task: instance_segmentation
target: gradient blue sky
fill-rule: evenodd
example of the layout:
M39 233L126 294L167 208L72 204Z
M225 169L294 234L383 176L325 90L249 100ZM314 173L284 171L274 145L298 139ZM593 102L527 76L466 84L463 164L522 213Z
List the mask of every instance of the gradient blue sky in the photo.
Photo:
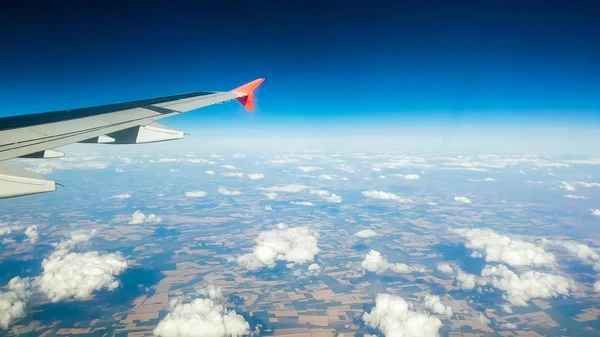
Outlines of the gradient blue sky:
M259 93L257 114L246 114L236 102L209 108L169 120L165 124L193 129L294 129L429 127L538 127L599 128L600 124L600 6L591 1L345 1L315 1L245 1L203 2L179 1L120 4L110 1L64 1L54 4L40 4L25 1L3 6L0 16L0 98L3 106L1 116L80 107L201 90L228 90L259 76L267 79Z

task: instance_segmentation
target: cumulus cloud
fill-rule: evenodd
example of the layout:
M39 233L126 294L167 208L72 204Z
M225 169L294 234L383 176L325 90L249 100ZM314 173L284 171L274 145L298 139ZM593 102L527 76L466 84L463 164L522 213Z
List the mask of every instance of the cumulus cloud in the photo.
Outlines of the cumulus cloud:
M433 313L444 316L448 318L452 317L453 311L451 307L445 305L440 301L440 297L435 295L426 295L423 300L423 305Z
M62 241L59 243L54 245L57 250L69 250L79 245L90 241L92 237L96 234L96 230L94 229L90 231L84 230L79 230L69 233L69 239Z
M273 200L277 199L278 195L278 193L272 192L268 193L263 194L267 197L268 200Z
M457 275L455 279L458 287L462 289L469 290L475 288L477 284L477 279L475 275L469 274L461 270L459 270Z
M239 191L235 190L230 190L223 187L221 187L218 189L218 193L229 196L236 196L241 194Z
M403 178L406 180L418 180L420 179L420 175L416 174L408 174L403 176Z
M122 194L113 196L112 198L117 199L126 199L131 198L131 194L127 193L126 194Z
M581 186L589 188L592 187L600 187L600 183L596 182L589 183L587 182L578 182L577 184Z
M364 229L366 230L362 230L354 234L356 236L362 238L368 238L380 235L376 231L369 229Z
M302 171L302 172L306 173L318 170L322 170L322 168L313 166L298 166L297 169Z
M152 223L158 223L162 222L162 218L154 214L150 214L147 216L139 210L137 210L132 216L132 220L127 223L131 224L135 224Z
M237 167L236 167L232 165L222 165L223 168L230 170L237 170Z
M224 297L222 293L222 289L213 285L210 284L208 285L196 288L195 291L196 295L199 296L209 298L215 300L223 299Z
M467 204L471 204L473 202L470 199L465 196L455 196L454 199L454 201Z
M319 197L323 200L330 203L340 203L342 202L342 198L334 193L329 192L324 190L311 190L311 194L316 195Z
M437 270L445 274L452 274L454 271L452 267L448 264L441 264L437 265Z
M65 250L58 250L42 261L43 273L36 281L41 291L53 302L71 298L80 299L87 299L91 297L93 292L102 289L114 290L120 283L114 278L127 268L127 260L118 253L104 254L100 254L97 252L75 253L71 253Z
M199 197L203 197L207 195L207 193L203 191L189 191L185 193L186 198L187 197L195 197L195 198Z
M386 337L438 337L442 323L439 318L423 312L419 312L415 310L414 306L406 301L401 297L388 294L380 294L376 296L375 305L370 312L365 312L362 317L367 326L380 330Z
M30 242L31 243L36 243L39 237L38 228L36 225L32 225L27 228L24 234L26 235L26 241Z
M221 175L228 177L236 177L240 178L244 176L245 174L241 172L226 172L228 173L224 173Z
M265 188L261 188L261 190L268 192L292 193L297 193L302 191L306 189L307 187L302 185L294 184L288 184L290 185L285 185L273 186Z
M316 263L311 263L307 268L308 274L311 275L316 275L320 273L321 271L321 267L320 265Z
M253 180L257 180L262 179L264 178L264 174L248 174L249 179Z
M238 257L236 260L238 264L250 270L256 270L264 267L271 268L275 267L276 261L285 261L291 263L302 264L312 262L314 258L320 251L318 244L317 235L314 231L307 227L295 227L289 228L280 223L276 229L261 232L255 241L256 245L253 248L252 252Z
M576 187L571 184L563 181L561 184L560 188L565 189L567 191L575 191Z
M204 172L208 175L213 175L216 173L212 170L208 170Z
M493 178L485 178L484 181L488 182L492 182L497 181Z
M392 193L388 192L374 190L370 190L368 191L363 191L362 193L365 197L374 199L389 200L394 201L400 203L412 203L412 200L410 198L406 198Z
M487 265L481 272L482 278L477 282L482 285L490 285L495 288L504 292L503 297L509 304L519 306L528 306L527 302L532 299L539 298L549 298L569 295L570 291L575 289L574 282L570 279L562 276L534 271L528 271L519 275L502 265L493 266Z
M31 287L30 280L26 278L15 277L11 279L6 287L6 291L0 290L0 328L7 329L15 321L25 316L26 303L31 295Z
M237 314L235 310L229 310L222 304L212 298L197 298L188 303L178 297L169 303L169 312L165 318L161 320L153 332L154 336L167 337L239 337L250 334L250 326L241 315Z
M370 252L366 255L364 260L361 262L361 266L364 270L378 274L382 274L389 270L399 273L424 272L426 270L421 266L410 266L406 264L402 263L389 263L385 257L379 252L375 250L370 250Z
M593 209L591 213L591 215L596 216L600 216L600 209Z
M13 230L20 230L24 227L22 226L17 224L13 224L5 223L0 222L0 235L6 235L10 234Z
M516 239L512 239L507 236L498 234L489 229L484 229L475 228L471 229L453 229L454 232L466 238L468 241L465 246L473 250L472 257L481 257L485 256L485 260L489 262L504 262L513 266L555 266L556 262L555 257L552 253L547 252L541 247L535 244Z
M316 206L314 203L305 201L291 201L290 204L294 205L303 206L307 206L311 207Z

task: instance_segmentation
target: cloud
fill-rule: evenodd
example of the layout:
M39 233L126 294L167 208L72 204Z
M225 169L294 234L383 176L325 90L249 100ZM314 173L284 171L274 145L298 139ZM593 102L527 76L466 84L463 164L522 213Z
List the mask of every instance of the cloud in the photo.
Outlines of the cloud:
M272 192L268 193L263 194L267 197L268 200L274 200L278 197L278 193Z
M362 230L354 234L356 236L362 238L368 238L376 236L380 235L379 234L373 230L369 229L364 229L366 230Z
M114 278L127 268L127 260L118 253L104 254L100 254L97 252L75 253L71 253L65 250L58 250L42 261L43 273L36 281L41 291L53 302L71 298L80 299L87 299L91 297L93 292L102 289L114 290L120 283Z
M445 274L451 274L455 271L454 270L449 264L441 264L437 265L437 270Z
M115 167L115 172L120 173L122 173L126 171L122 168L118 167L116 169Z
M245 174L241 172L226 172L228 173L224 173L221 175L228 177L236 177L240 178L244 176Z
M154 223L158 223L162 222L162 218L154 214L150 214L147 216L139 210L137 210L132 216L132 220L127 223L129 224L133 224Z
M365 312L362 317L367 326L380 330L386 337L438 337L442 322L437 317L421 312L414 310L414 306L403 299L402 297L388 294L378 294L375 301L375 305L370 312Z
M312 172L318 170L322 170L322 168L313 166L298 166L297 169L300 170L305 173Z
M176 298L169 303L169 313L162 319L152 333L156 336L163 337L240 337L250 334L250 326L241 315L237 314L235 310L229 310L221 303L212 298L197 298L188 303L180 298Z
M343 201L342 200L341 196L335 194L324 190L311 190L311 194L319 196L321 199L327 202L332 203L340 203Z
M374 199L389 200L394 201L400 203L412 203L411 199L407 198L388 192L374 190L370 190L368 191L363 191L362 193L365 197Z
M316 206L314 203L305 201L291 201L290 204L294 205L303 206L307 206L311 207Z
M574 199L588 199L584 196L582 196L567 194L564 195L565 198Z
M0 222L0 235L6 235L10 234L13 230L20 230L24 227L22 226L17 224L13 224L5 223Z
M28 241L31 243L36 243L39 237L39 234L37 230L39 228L35 225L32 225L27 228L24 234L25 234L27 238L26 241Z
M591 215L596 216L600 216L600 209L593 209L591 213Z
M440 297L435 295L426 295L423 300L423 305L431 311L432 313L444 316L448 318L452 317L453 311L451 307L447 306L440 302Z
M492 182L497 181L493 178L485 178L484 181L488 182Z
M281 224L276 229L270 230L259 233L256 244L253 248L252 252L238 257L236 260L238 264L250 270L256 270L264 267L271 268L275 267L276 261L284 261L292 263L302 264L312 262L314 258L320 251L316 233L308 227L296 227L288 228Z
M459 270L457 275L455 279L458 287L462 289L469 290L474 288L477 284L477 277L474 275L466 273L461 270Z
M30 280L26 278L15 277L11 279L6 287L6 291L0 290L0 328L7 329L15 321L25 316L26 303L31 295L31 287Z
M221 187L218 189L218 193L229 196L236 196L241 194L239 191L235 190L229 190L223 187Z
M600 183L594 182L590 183L586 182L578 182L577 184L581 186L590 188L591 187L600 187Z
M402 263L389 263L385 257L381 255L381 253L375 250L371 250L365 257L365 258L361 263L361 267L365 270L379 274L385 273L386 271L391 270L398 273L425 272L424 268L421 266L410 266L406 264Z
M216 173L212 170L208 170L204 172L208 175L213 175Z
M317 179L326 180L333 180L335 179L334 176L327 174L322 174L317 176Z
M307 268L308 273L309 271L309 274L318 274L321 270L321 266L319 264L313 263L314 264L310 264Z
M112 198L117 199L127 199L132 197L131 194L127 193L126 194L122 194L113 196Z
M420 178L421 177L417 174L406 174L408 175L404 175L404 179L407 180L419 180Z
M208 194L206 192L202 191L189 191L185 193L186 198L187 197L196 197L194 198L200 197L204 197Z
M560 188L565 189L567 191L575 191L575 186L572 185L572 184L563 181L561 184Z
M84 230L79 230L69 233L69 239L54 245L57 251L60 250L69 250L81 244L86 243L91 240L92 237L96 234L96 230L94 229L90 231Z
M222 293L222 289L219 287L214 286L209 284L205 286L196 288L195 291L196 295L209 298L215 300L223 299L224 297Z
M232 154L232 158L244 158L247 156L244 154Z
M570 291L575 289L574 281L562 276L534 271L528 271L518 275L503 265L492 266L488 265L481 272L482 278L477 282L482 285L490 285L495 288L504 292L503 297L509 304L519 306L528 306L527 302L532 299L539 298L549 298L569 295Z
M262 179L264 178L264 174L248 174L248 177L252 180L257 180Z
M222 165L223 168L230 170L237 170L237 167L236 167L232 165Z
M467 204L471 204L473 202L470 199L464 196L455 196L454 199L454 201Z
M513 266L548 266L552 267L556 265L555 256L551 253L547 252L541 247L531 243L516 239L512 239L507 236L497 234L489 229L483 229L476 228L472 229L453 229L452 231L466 238L468 241L465 246L473 250L472 257L479 257L485 256L485 260L489 262L504 262Z
M261 188L261 190L268 192L273 192L292 193L297 193L302 191L306 189L307 187L302 185L294 184L288 184L290 185L285 185L273 186L265 188Z

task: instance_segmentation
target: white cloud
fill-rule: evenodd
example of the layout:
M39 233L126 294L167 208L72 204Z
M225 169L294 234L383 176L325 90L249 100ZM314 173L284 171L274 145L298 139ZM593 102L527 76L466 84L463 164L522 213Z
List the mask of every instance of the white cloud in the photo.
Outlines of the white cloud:
M15 321L25 316L26 303L31 295L31 289L30 280L27 278L13 277L6 286L7 290L5 291L0 290L0 328L7 329Z
M335 179L334 176L327 174L320 174L322 175L318 175L317 178L323 180L333 180Z
M126 194L122 194L113 196L112 198L117 199L126 199L131 198L131 194L127 193Z
M35 225L32 225L27 228L24 234L25 234L27 238L26 240L30 242L31 243L36 243L39 237L39 234L37 230L39 228Z
M404 175L404 179L407 180L418 180L420 179L420 175L416 174L406 174L408 175Z
M413 305L404 300L402 297L386 294L380 294L376 296L375 305L370 312L365 312L362 317L367 326L380 330L386 337L438 337L442 323L437 317L424 313L415 310Z
M294 184L291 184L287 185L273 186L265 188L261 188L261 190L268 192L272 192L291 193L297 193L302 191L306 189L307 187L302 185Z
M563 181L561 184L560 188L565 189L567 191L575 191L575 186L572 185L572 184Z
M232 158L244 158L247 156L244 154L232 154Z
M452 317L453 311L451 307L445 305L440 301L440 297L435 295L426 295L423 300L423 305L431 311L432 313L444 316L448 318Z
M6 235L10 234L13 230L20 230L24 227L22 226L17 224L13 224L5 223L0 222L0 235Z
M407 198L388 192L373 190L369 190L371 191L363 191L362 193L365 197L374 199L389 200L394 201L400 203L412 203L412 200L409 198Z
M75 253L71 253L65 250L58 250L42 261L43 273L36 281L41 291L53 302L71 298L80 299L87 299L91 297L93 292L104 288L109 290L113 290L118 287L119 282L114 278L127 268L127 260L118 253L104 254L100 254L97 252Z
M600 216L600 209L593 209L591 213L591 215L598 216Z
M237 170L237 167L236 167L232 165L222 165L223 168L230 170Z
M454 270L449 264L441 264L437 265L437 270L445 274L451 274L455 271Z
M484 181L488 182L492 182L497 181L493 178L485 178Z
M169 303L169 312L165 318L161 320L153 332L154 336L165 337L240 337L250 334L250 327L248 322L240 315L233 310L229 310L222 304L211 298L197 298L188 303L181 299L177 298Z
M81 244L86 243L91 240L92 237L96 234L96 230L94 229L90 231L84 230L80 230L74 231L69 233L69 239L61 242L57 244L54 244L57 250L69 250Z
M481 272L482 278L477 282L482 285L490 285L495 288L504 292L503 297L509 304L519 306L527 306L527 302L532 299L539 298L548 298L569 295L570 291L576 289L572 280L562 276L534 271L528 271L518 275L503 265L492 266L488 265Z
M310 206L308 207L316 206L315 204L311 202L301 201L292 201L289 203L293 205L304 206Z
M461 270L459 270L457 275L455 279L459 288L467 290L474 289L477 284L477 279L475 275L470 274L466 273Z
M185 193L186 198L187 197L203 197L207 195L207 193L203 191L189 191Z
M252 180L257 180L262 179L264 178L264 174L248 174L248 177Z
M153 223L158 223L162 222L162 218L154 214L150 214L147 216L139 210L138 210L132 215L132 219L133 220L129 221L129 224L134 224Z
M208 175L213 175L216 173L212 170L208 170L204 172Z
M473 250L472 256L477 257L481 257L485 255L485 261L504 262L514 266L555 266L556 262L555 257L552 253L547 252L541 247L531 243L516 239L512 239L507 236L497 234L489 229L484 229L475 228L471 229L455 229L452 231L464 237L469 241L464 246Z
M222 289L213 285L210 284L208 285L196 288L195 291L196 295L209 298L215 300L219 300L224 298L223 294L222 293Z
M244 176L245 174L241 172L227 172L222 174L222 175L228 177L236 177L240 178Z
M315 275L320 273L321 271L321 267L320 265L316 263L311 263L307 268L307 272L308 270L309 275Z
M122 173L126 171L122 168L118 167L116 169L115 167L115 172L120 173Z
M471 204L473 202L470 199L465 196L455 196L454 199L454 201L467 204Z
M314 258L320 251L318 244L316 233L307 227L298 227L288 228L281 224L275 229L261 232L256 240L256 244L253 248L253 252L238 257L236 260L238 264L250 270L256 270L264 267L271 268L275 267L276 261L284 261L292 263L302 264L312 262Z
M327 202L332 203L340 203L343 201L342 200L341 196L335 194L324 190L311 190L311 194L319 196L321 199Z
M230 190L223 187L221 187L218 189L218 193L229 196L236 196L241 194L239 191L235 190Z
M361 267L365 270L379 274L385 273L388 269L398 273L425 272L424 268L421 266L410 266L406 264L402 263L389 263L385 257L381 255L381 253L375 250L370 250L370 252L366 255L364 260L361 263Z
M356 236L362 238L368 238L376 236L380 235L379 234L373 230L369 229L364 229L366 230L362 230L354 234Z
M318 170L322 170L322 168L313 166L298 166L297 169L302 171L302 172L306 173Z
M600 187L600 183L596 182L589 183L587 182L578 182L577 184L581 186L590 188L591 187Z
M567 194L564 195L565 198L574 199L588 199L584 196L582 196Z
M263 194L267 197L268 200L274 200L278 197L278 193L272 192L268 193Z

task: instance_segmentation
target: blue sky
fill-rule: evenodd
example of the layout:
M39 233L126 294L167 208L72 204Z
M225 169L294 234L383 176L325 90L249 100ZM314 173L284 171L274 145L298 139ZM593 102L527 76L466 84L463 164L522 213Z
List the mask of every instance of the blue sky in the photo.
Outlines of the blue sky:
M1 12L0 96L3 116L86 106L201 90L227 90L260 76L267 79L258 95L258 112L250 115L235 103L209 108L170 120L164 124L202 130L359 130L366 129L482 127L487 128L576 128L597 129L600 124L600 28L594 15L600 8L590 2L514 1L460 1L449 5L447 1L405 2L374 1L364 2L332 1L229 1L221 5L175 1L170 4L142 6L105 1L90 5L68 1L50 5L14 4Z

